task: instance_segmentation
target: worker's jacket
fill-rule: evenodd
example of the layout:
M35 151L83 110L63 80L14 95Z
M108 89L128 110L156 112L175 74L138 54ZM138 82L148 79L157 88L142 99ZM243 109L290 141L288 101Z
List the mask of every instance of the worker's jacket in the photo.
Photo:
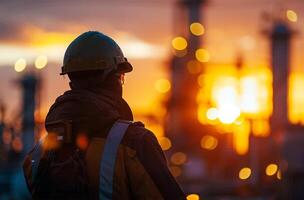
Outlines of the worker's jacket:
M100 92L73 89L64 93L63 95L59 97L50 109L46 119L46 124L61 120L70 120L72 124L72 133L75 139L75 135L87 136L88 141L80 141L80 145L84 148L83 158L87 173L79 175L80 174L68 175L74 171L66 168L66 175L58 177L54 177L50 174L45 184L45 193L57 191L56 199L64 198L65 200L81 198L74 190L75 195L69 194L69 184L79 176L87 177L84 182L88 181L88 196L82 199L99 199L99 176L100 162L108 133L110 129L116 120L121 119L130 120L130 110L126 102L119 98L111 96L111 92L102 91ZM119 146L115 163L113 182L113 190L112 199L122 200L123 199L129 200L142 199L173 199L171 200L185 199L184 194L168 169L165 156L153 133L146 129L142 123L138 122L130 124ZM30 174L30 163L25 162L24 167L25 174ZM69 156L63 157L62 162L66 162ZM43 197L50 197L54 194L47 194ZM30 189L31 189L31 181L27 181ZM31 179L26 175L26 179Z

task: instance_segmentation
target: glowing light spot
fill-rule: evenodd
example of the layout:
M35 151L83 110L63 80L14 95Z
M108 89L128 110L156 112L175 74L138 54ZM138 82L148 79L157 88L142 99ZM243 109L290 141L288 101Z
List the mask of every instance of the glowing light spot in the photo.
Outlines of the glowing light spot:
M270 132L270 125L268 120L254 120L252 123L252 131L255 136L264 137L265 137L269 136Z
M15 150L13 151L20 152L21 152L23 148L23 144L21 138L17 137L13 139L12 144L12 148Z
M171 88L171 84L169 80L165 79L160 79L156 81L154 87L155 85L155 88L158 92L163 93L167 93Z
M247 167L243 168L239 171L239 177L241 180L245 180L249 178L251 175L251 169Z
M49 133L46 137L43 143L42 142L42 147L46 150L51 150L59 148L60 144L61 144L59 140L58 142L58 135L55 133Z
M46 56L38 56L36 60L35 61L35 66L37 69L41 69L45 67L46 66L48 61Z
M218 115L218 110L215 108L210 108L207 110L207 114L206 112L207 117L209 120L213 120L217 119Z
M247 152L248 154L249 146L250 126L250 122L247 120L242 120L242 121L240 124L233 127L233 142L234 148L238 155L245 155Z
M265 172L267 176L274 176L272 175L276 174L277 170L278 170L278 166L277 165L272 163L273 164L269 164L266 168Z
M187 157L185 153L181 152L178 152L174 153L171 157L171 162L176 165L181 165L185 163L187 159Z
M173 176L176 177L180 176L182 172L181 168L177 166L170 166L169 169Z
M79 148L79 149L83 150L87 149L89 143L88 138L86 134L80 134L77 136L76 143Z
M208 62L210 59L210 53L205 49L198 49L197 51L196 49L195 55L196 59L201 62L204 63Z
M225 124L230 124L234 122L240 115L240 110L237 106L233 105L226 105L228 106L224 106L220 108L219 107L218 117L221 122Z
M217 147L218 143L218 140L214 137L209 135L205 135L201 140L201 147L207 150L213 150Z
M158 141L162 149L163 150L165 151L170 149L171 147L171 142L169 138L165 137L160 137L159 136Z
M205 29L203 25L201 23L195 22L190 25L190 30L193 35L199 36L204 34L205 33Z
M202 67L201 63L195 60L192 60L188 62L187 65L188 72L192 74L197 74L201 72L202 68Z
M177 50L182 50L186 49L187 45L188 45L186 39L182 37L175 37L171 42L173 48Z
M199 200L200 198L198 194L191 194L187 195L187 200Z
M287 10L286 12L286 16L289 21L293 22L297 22L298 18L297 13L295 11L291 10Z
M277 179L281 180L282 179L282 175L280 170L278 170L277 173Z
M22 59L18 59L15 64L14 68L16 72L22 72L26 67L26 60L21 58Z

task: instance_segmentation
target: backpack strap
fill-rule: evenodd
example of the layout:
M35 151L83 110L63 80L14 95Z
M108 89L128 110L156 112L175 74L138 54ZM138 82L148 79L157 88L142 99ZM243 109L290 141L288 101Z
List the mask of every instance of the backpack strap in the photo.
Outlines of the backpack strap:
M112 199L113 187L113 180L115 167L115 163L117 155L118 148L120 143L121 143L122 139L125 134L127 129L132 122L123 120L119 120L114 123L107 137L102 156L100 163L99 176L99 199L102 200L110 200Z

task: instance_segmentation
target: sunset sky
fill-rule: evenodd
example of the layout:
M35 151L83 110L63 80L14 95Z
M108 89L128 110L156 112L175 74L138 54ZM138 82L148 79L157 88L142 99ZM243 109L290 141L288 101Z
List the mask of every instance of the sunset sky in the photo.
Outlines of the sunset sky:
M14 64L18 59L23 58L28 62L26 71L31 67L36 58L41 55L47 56L49 63L47 67L40 72L44 78L43 102L42 106L45 112L54 99L68 88L68 78L60 77L59 74L65 49L70 42L78 35L85 31L92 30L97 30L114 38L122 48L126 56L134 66L134 72L127 76L124 96L137 113L148 113L162 97L155 89L154 85L157 80L163 78L169 78L168 68L171 54L171 39L176 36L175 27L179 22L175 10L175 0L136 0L88 1L72 0L68 1L56 0L49 1L43 0L39 1L31 0L24 1L16 0L1 0L0 5L0 97L9 108L9 113L14 113L18 110L20 102L20 91L14 82L21 74L14 71ZM202 37L204 47L211 53L210 63L234 63L238 53L242 51L245 66L252 68L259 66L269 67L269 42L265 31L269 30L271 23L265 16L285 18L285 14L288 9L294 10L298 15L298 22L289 24L298 32L293 41L292 70L299 72L304 72L304 39L303 35L304 29L304 2L300 0L210 0L202 12L202 22L206 29L206 33Z

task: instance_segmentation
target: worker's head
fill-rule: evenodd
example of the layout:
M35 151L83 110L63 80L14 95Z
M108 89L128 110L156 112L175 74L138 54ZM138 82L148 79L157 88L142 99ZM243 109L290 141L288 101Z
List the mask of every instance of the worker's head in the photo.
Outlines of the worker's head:
M94 31L90 31L82 34L75 39L68 47L65 53L63 63L61 75L68 74L72 84L80 85L83 87L93 87L91 86L97 87L113 89L120 87L121 89L121 84L124 74L133 70L132 66L127 60L124 56L123 53L118 45L114 40L107 36L99 32Z

